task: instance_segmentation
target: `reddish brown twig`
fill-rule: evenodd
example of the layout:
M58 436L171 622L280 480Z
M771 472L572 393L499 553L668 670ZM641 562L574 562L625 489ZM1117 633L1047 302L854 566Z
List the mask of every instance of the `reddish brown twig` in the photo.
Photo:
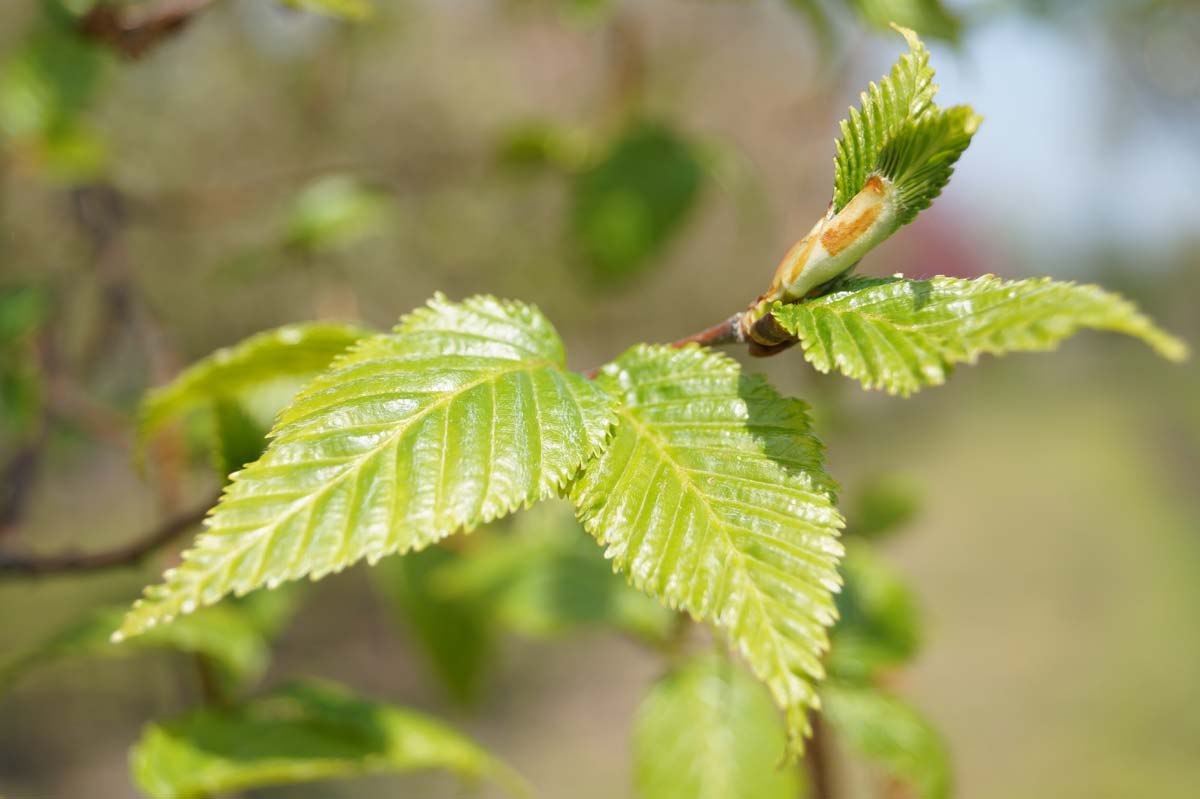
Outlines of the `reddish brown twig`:
M136 564L151 553L200 523L216 501L215 497L202 505L167 519L143 536L130 543L106 551L94 552L72 552L50 555L0 555L0 576L9 575L41 576L55 574L96 571Z
M216 0L166 0L155 5L126 7L101 4L89 11L81 20L80 29L84 34L110 47L125 57L131 59L141 58L156 46L179 32L200 11L212 4Z

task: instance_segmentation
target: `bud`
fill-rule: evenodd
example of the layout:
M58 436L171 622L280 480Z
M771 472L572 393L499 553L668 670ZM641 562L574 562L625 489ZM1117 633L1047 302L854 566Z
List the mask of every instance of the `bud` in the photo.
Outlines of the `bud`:
M899 210L891 182L875 174L869 178L861 191L837 214L829 213L817 223L809 234L791 248L779 265L769 290L761 300L791 302L802 299L812 291L848 271L870 250L887 238L898 226Z

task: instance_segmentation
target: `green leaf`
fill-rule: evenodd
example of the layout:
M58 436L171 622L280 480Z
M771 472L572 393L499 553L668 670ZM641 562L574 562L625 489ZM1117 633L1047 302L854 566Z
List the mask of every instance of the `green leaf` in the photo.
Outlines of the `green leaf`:
M962 21L944 5L943 0L846 0L847 4L865 21L879 28L886 28L894 23L913 29L922 35L953 41L957 41L961 32Z
M204 709L171 721L148 724L131 753L131 770L137 786L154 799L197 799L257 788L376 774L400 774L432 769L446 770L472 780L490 779L515 796L527 793L520 778L465 736L433 718L415 712L355 698L342 689L325 683L308 683L289 686L228 710Z
M234 346L220 349L186 369L169 383L148 393L140 409L139 444L143 445L167 421L193 410L210 407L220 399L231 400L270 383L284 379L307 378L328 367L335 357L369 333L364 329L348 325L325 323L288 325L254 335Z
M841 568L845 585L837 598L839 619L833 630L832 645L826 664L833 677L846 680L868 680L883 671L905 664L916 654L921 642L921 627L916 598L901 575L864 541L848 542Z
M265 456L236 475L183 563L135 604L118 635L132 635L232 593L238 594L308 575L316 579L365 558L373 564L387 554L414 550L560 492L585 462L603 447L613 420L610 399L587 380L564 370L564 350L550 323L533 307L479 296L456 305L439 296L401 320L393 332L366 339L337 361L332 370L310 384L280 416Z
M840 211L863 189L887 143L909 122L919 118L932 108L937 87L932 82L935 72L929 65L929 53L913 31L899 29L910 45L910 52L901 57L879 84L871 83L861 97L861 109L850 108L849 118L841 123L841 137L836 145L834 211Z
M214 403L214 445L213 449L214 465L220 477L224 479L260 457L267 444L267 430L245 410L242 403L219 396Z
M469 561L463 555L438 547L431 547L402 557L385 559L374 571L377 586L404 621L411 634L426 655L434 673L452 698L461 704L470 704L478 698L483 681L490 666L495 643L491 608L482 596L476 595L453 595L437 590L437 578L446 569Z
M899 700L871 686L852 686L831 679L821 689L823 715L843 743L880 766L890 776L909 786L915 799L944 799L950 795L952 777L949 756L942 738L919 713Z
M348 247L379 231L391 206L391 199L382 192L366 187L351 177L343 175L332 175L316 180L301 190L292 203L287 220L285 238L287 244L310 253L324 253Z
M362 20L371 17L374 12L374 7L370 0L279 0L285 5L334 17L351 20Z
M0 669L0 685L9 685L36 667L63 659L90 656L114 657L127 656L150 650L170 650L205 656L218 666L222 675L234 685L249 685L260 677L269 661L270 653L265 638L252 619L239 609L225 606L206 609L181 620L178 624L158 628L139 638L128 647L116 646L110 640L111 633L120 623L126 609L122 605L97 610L58 631L36 646L12 659Z
M874 477L866 481L853 498L845 516L851 521L848 531L856 537L873 540L881 539L909 524L918 514L921 504L921 494L919 486L901 473Z
M620 282L632 276L667 244L684 223L697 200L704 175L704 168L688 142L664 125L643 122L635 125L621 135L599 162L577 176L572 189L571 232L595 279L602 283Z
M953 166L967 147L982 120L968 106L958 106L950 109L931 111L919 119L907 121L885 145L877 157L876 172L892 182L891 195L898 208L893 230L910 222L938 196L953 174Z
M663 640L673 627L674 615L616 575L600 549L579 527L579 523L556 502L515 517L511 532L498 531L461 558L441 569L435 579L440 595L450 598L473 598L489 608L498 622L522 634L534 637L554 637L584 629L610 627L652 640Z
M798 337L807 359L821 373L835 369L868 387L906 396L924 387L943 384L955 363L976 361L981 354L1049 350L1078 330L1087 328L1118 332L1141 339L1166 358L1179 361L1187 356L1186 344L1158 328L1129 301L1096 287L1042 278L1008 281L990 275L971 280L943 277L924 280L859 278L845 281L829 294L803 303L773 306L772 313L784 328Z
M836 566L842 550L837 533L843 522L833 505L832 484L823 468L821 446L811 432L805 403L783 398L761 378L743 376L736 361L694 346L679 349L638 345L602 370L596 382L622 401L616 433L608 449L588 465L571 492L581 519L637 588L724 631L785 711L797 752L808 729L807 710L815 703L815 684L824 674L821 657L828 645L827 628L836 618L832 595L839 583Z
M786 743L783 726L766 690L735 664L725 658L709 657L688 661L656 684L639 709L633 735L635 778L639 799L793 799L800 795L801 783L795 765L780 762Z

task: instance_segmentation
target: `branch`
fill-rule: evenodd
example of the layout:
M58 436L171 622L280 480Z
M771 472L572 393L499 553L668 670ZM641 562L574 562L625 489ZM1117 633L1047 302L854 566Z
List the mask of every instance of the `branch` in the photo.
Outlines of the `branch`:
M123 56L132 60L139 59L162 42L181 31L196 14L211 4L216 0L164 0L159 4L148 7L144 6L124 7L102 4L94 8L83 17L80 23L80 30L86 35L112 48Z
M808 775L811 799L835 799L836 795L832 771L831 753L829 749L826 731L820 713L813 713L811 717L812 733L807 745L804 761Z
M40 576L44 575L96 571L136 564L154 551L201 522L218 498L214 497L202 505L167 519L139 539L111 550L91 553L71 552L54 555L0 556L0 576L11 575Z

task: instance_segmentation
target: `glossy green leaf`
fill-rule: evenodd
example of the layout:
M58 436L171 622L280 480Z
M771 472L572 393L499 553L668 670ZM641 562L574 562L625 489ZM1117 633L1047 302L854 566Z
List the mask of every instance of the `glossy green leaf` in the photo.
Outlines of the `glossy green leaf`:
M168 421L196 409L210 407L220 399L233 400L256 388L283 379L308 378L328 367L333 360L370 332L354 326L328 323L309 323L288 325L256 334L233 346L221 349L190 366L169 383L148 392L140 411L139 440L143 443Z
M38 666L63 659L92 656L103 657L127 656L150 650L168 650L206 656L233 685L245 685L258 679L269 661L270 654L265 636L251 618L240 609L226 606L209 608L180 620L179 624L156 628L127 646L116 646L110 640L111 633L120 623L127 608L119 606L100 609L52 634L49 638L0 667L0 686L7 685Z
M577 176L572 187L571 233L594 277L601 283L618 282L628 278L664 247L682 226L696 203L704 176L704 169L689 143L667 127L653 123L639 123L623 133L597 163Z
M415 712L359 699L326 682L291 685L228 710L204 709L171 721L149 724L131 753L131 770L137 786L154 799L199 799L257 788L376 774L400 774L432 769L445 770L473 781L490 780L502 786L512 795L526 794L520 778L465 736L435 719Z
M321 178L302 189L292 203L288 214L285 238L287 244L310 253L321 253L348 247L381 230L392 201L388 196L345 175L334 175Z
M952 778L949 756L942 738L918 712L899 700L871 686L854 686L831 680L824 685L821 691L823 715L844 745L875 763L888 775L910 788L913 799L945 799L950 795Z
M608 449L585 469L570 494L582 521L636 587L723 630L786 712L794 746L798 750L808 729L806 714L816 699L815 685L824 674L821 658L828 645L827 628L836 618L832 595L839 583L836 566L842 551L837 532L843 523L833 504L831 481L824 471L821 446L810 430L806 404L782 397L761 378L743 376L736 361L692 345L681 349L638 345L601 370L596 382L622 401L616 433Z
M509 629L533 637L552 637L590 628L612 628L652 640L663 640L672 628L675 616L654 600L628 585L624 578L614 573L611 565L565 507L551 502L514 518L511 530L500 530L459 559L440 570L436 577L436 589L446 598L474 598L490 609L492 616Z
M963 22L940 0L846 0L847 4L865 21L877 27L885 29L893 23L912 29L921 35L953 41L957 40L961 32Z
M635 780L639 799L797 799L802 784L796 766L782 761L786 740L783 724L767 690L735 664L725 658L707 657L686 662L656 684L639 709L633 735Z
M1187 355L1186 344L1158 328L1129 301L1095 286L1053 281L1048 278L1007 281L989 275L972 280L942 277L925 280L859 278L842 282L833 292L807 302L775 306L771 312L786 329L798 337L808 361L820 372L838 371L872 389L883 389L892 394L908 395L925 386L943 384L955 363L973 363L982 354L1049 350L1080 329L1108 330L1140 338L1166 358L1179 361Z
M477 594L454 594L438 589L437 581L443 570L471 560L462 554L439 547L432 547L403 557L384 559L373 572L376 584L427 658L432 671L453 700L467 705L478 699L484 679L492 662L496 635L492 625L493 613L487 597Z
M864 541L848 541L841 569L845 585L837 598L839 619L833 630L831 651L825 662L832 676L845 680L867 680L886 670L902 665L914 656L921 644L921 623L916 599L904 578Z
M937 87L933 83L934 71L929 65L929 52L911 30L901 30L910 45L910 52L902 56L878 84L872 83L861 96L861 109L850 108L849 118L841 123L841 137L836 146L834 210L841 211L863 188L869 176L875 171L879 157L886 145L907 122L918 119L932 108Z
M482 296L453 304L441 296L403 318L393 332L362 340L281 413L265 456L236 475L185 560L135 604L118 635L132 635L224 596L307 576L316 579L365 558L372 563L389 554L414 550L560 492L582 465L604 445L613 421L612 401L589 381L564 369L564 350L550 323L533 307Z

